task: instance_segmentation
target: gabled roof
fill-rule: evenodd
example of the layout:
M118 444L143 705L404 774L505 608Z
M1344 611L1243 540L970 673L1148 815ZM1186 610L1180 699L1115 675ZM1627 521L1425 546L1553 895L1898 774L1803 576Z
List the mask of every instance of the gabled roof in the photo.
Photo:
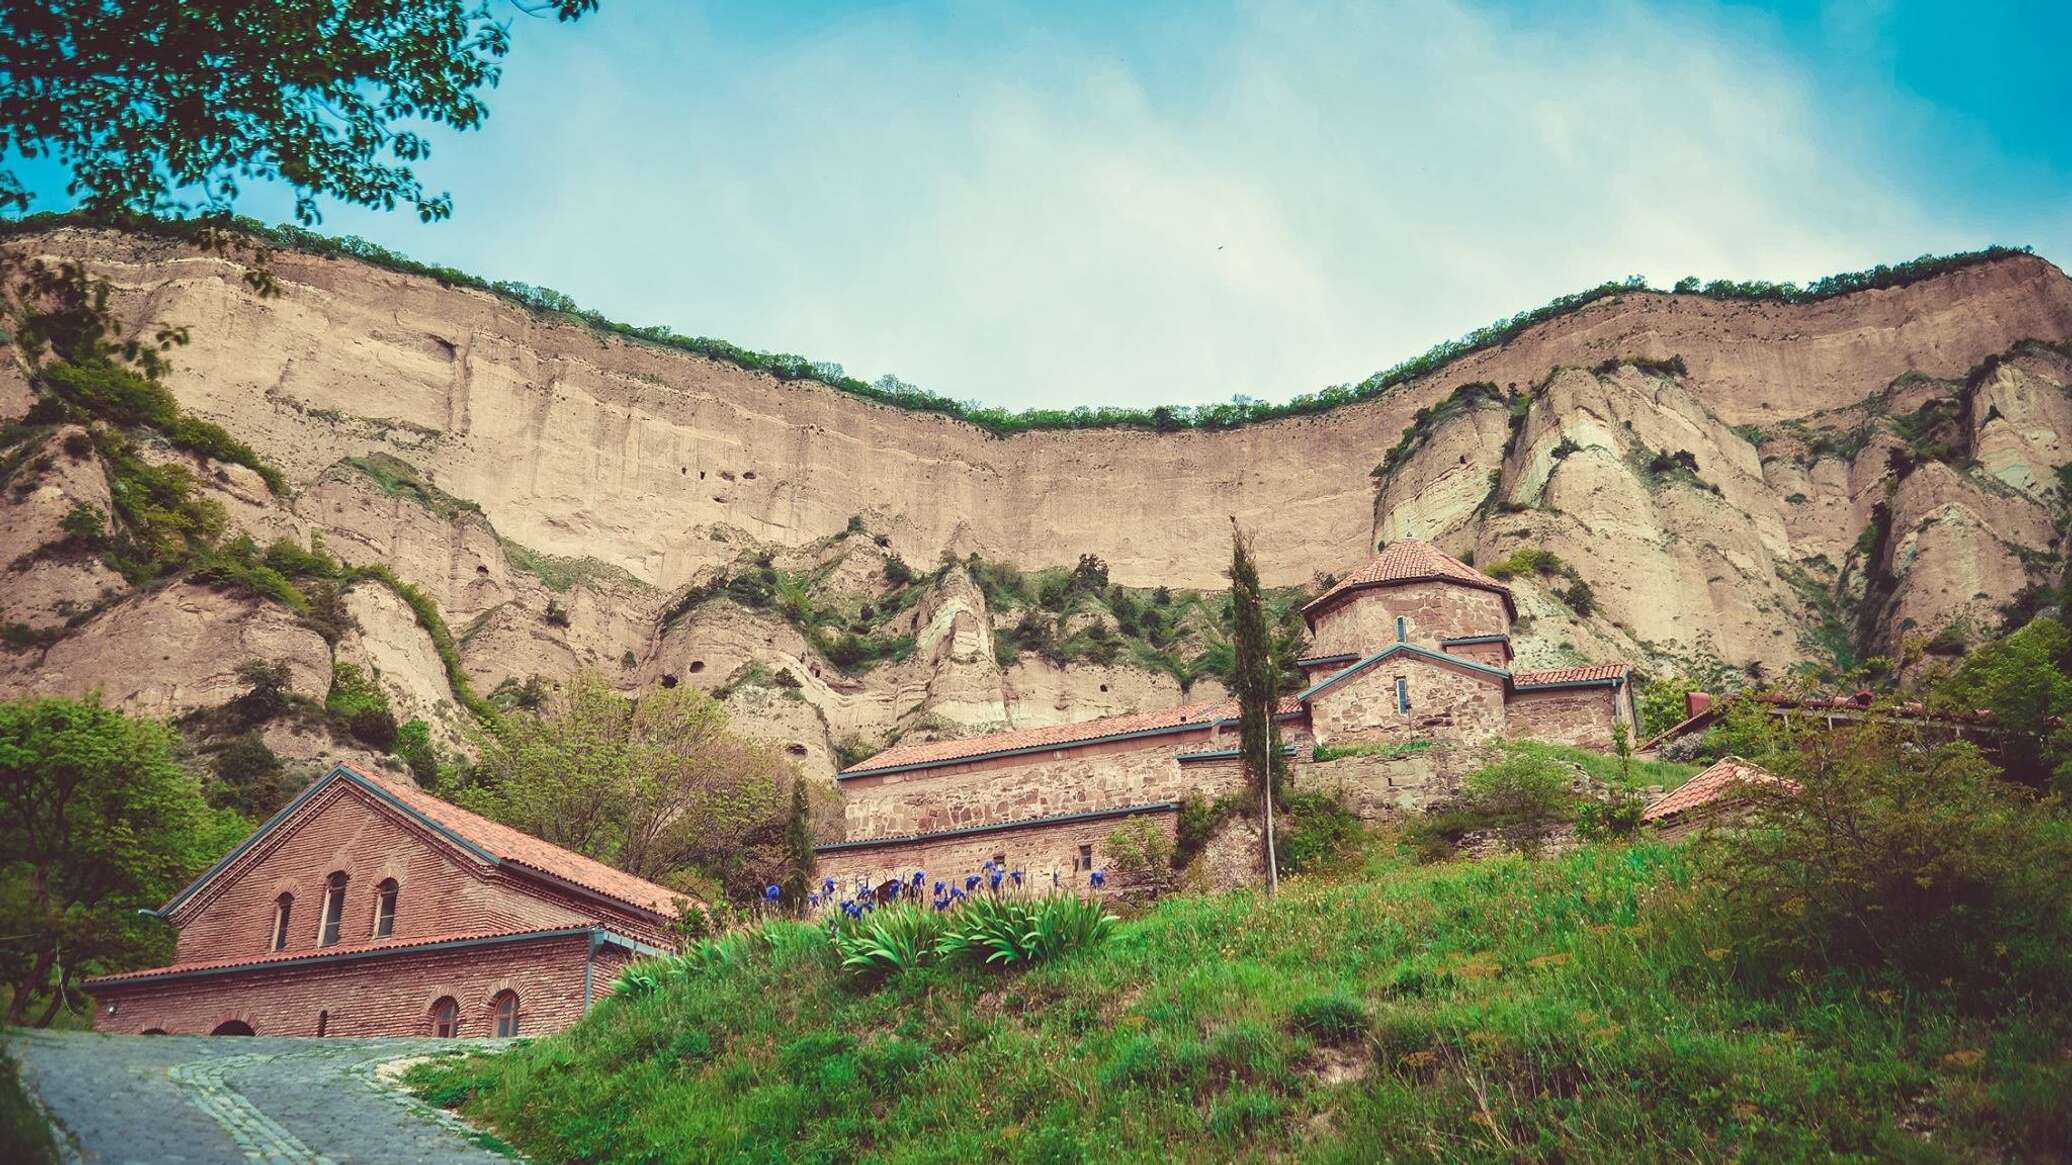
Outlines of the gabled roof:
M1437 664L1454 666L1502 684L1510 679L1511 673L1462 656L1436 651L1414 644L1405 642L1394 644L1347 667L1312 685L1293 699L1304 705L1335 686L1390 658L1404 656Z
M1513 688L1524 689L1546 687L1581 686L1622 682L1630 672L1630 665L1623 663L1610 663L1556 668L1529 672L1512 672Z
M1509 588L1428 544L1414 539L1405 539L1389 544L1377 554L1350 572L1323 594L1302 608L1305 619L1310 620L1356 591L1423 581L1442 581L1489 590L1501 596L1507 613L1515 618L1515 606Z
M839 779L934 767L992 757L1199 729L1238 718L1238 704L1234 701L1196 703L1084 721L1006 731L965 738L897 744L838 774ZM1276 715L1298 715L1302 709L1297 699L1283 699Z
M1779 783L1796 788L1794 783L1737 756L1727 756L1699 773L1674 790L1648 805L1642 813L1642 822L1662 820L1718 801L1727 796L1738 786L1768 783Z
M418 822L449 843L490 866L513 868L517 873L667 917L675 915L674 901L684 895L467 811L416 788L338 764L166 904L158 913L169 914L323 791L342 782Z
M586 935L644 956L661 953L660 949L616 933L599 923L584 924L546 929L467 932L348 945L338 945L215 960L197 961L99 976L86 980L87 986L98 987L135 981L202 976L287 964L353 961L395 953L483 946Z

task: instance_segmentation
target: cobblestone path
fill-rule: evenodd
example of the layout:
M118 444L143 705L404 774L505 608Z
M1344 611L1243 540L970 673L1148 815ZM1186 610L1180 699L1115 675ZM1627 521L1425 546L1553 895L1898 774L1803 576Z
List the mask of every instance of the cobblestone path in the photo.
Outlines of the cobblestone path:
M87 1165L263 1163L273 1165L510 1165L512 1159L477 1144L458 1120L414 1100L378 1072L389 1061L470 1045L472 1041L103 1036L85 1032L8 1032L6 1044L21 1060L23 1082L49 1112L72 1159Z

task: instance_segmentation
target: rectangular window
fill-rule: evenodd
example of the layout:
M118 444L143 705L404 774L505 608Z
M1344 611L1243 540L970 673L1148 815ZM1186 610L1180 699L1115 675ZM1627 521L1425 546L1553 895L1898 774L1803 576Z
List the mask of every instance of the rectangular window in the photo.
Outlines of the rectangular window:
M1090 871L1093 867L1092 845L1088 844L1078 846L1078 853L1074 867L1075 872L1084 871Z
M1407 642L1407 619L1402 616L1398 616L1395 621L1396 627L1396 636L1398 642Z
M1396 696L1399 712L1408 713L1411 707L1408 694L1407 677L1395 677L1395 684Z

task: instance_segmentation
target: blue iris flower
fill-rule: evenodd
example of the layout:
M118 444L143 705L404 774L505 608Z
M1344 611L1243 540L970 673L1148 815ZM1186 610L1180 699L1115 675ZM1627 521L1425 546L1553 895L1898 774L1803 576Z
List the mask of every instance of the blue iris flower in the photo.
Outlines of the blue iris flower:
M980 875L971 875L966 878L965 883L965 890L968 892L976 889L981 880Z
M808 908L816 908L819 904L819 897L817 894L809 893L807 899Z
M945 892L945 883L941 879L934 882L933 888L935 895L939 898L944 896Z
M982 863L982 871L990 872L994 870L995 866L992 860L989 859Z
M1090 875L1090 886L1094 888L1100 888L1105 884L1106 876L1104 870L1095 870Z
M999 872L995 870L990 876L989 880L990 888L997 891L1001 885L1004 876Z
M1024 871L1017 869L1011 872L1012 881L1016 887L1020 887L1023 883L1024 879Z
M925 874L922 870L916 870L913 874L910 880L912 885L917 888L924 884Z
M773 884L766 886L765 893L766 900L776 902L781 896L781 889L778 885Z
M823 892L828 895L832 895L836 887L834 880L828 877L823 884Z

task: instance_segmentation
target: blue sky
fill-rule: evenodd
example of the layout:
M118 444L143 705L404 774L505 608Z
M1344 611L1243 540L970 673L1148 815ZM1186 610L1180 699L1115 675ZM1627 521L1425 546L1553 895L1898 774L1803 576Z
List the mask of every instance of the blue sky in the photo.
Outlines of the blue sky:
M327 205L322 230L361 235L426 260L557 288L613 317L841 363L866 380L887 371L954 397L1017 406L1274 399L1363 376L1443 339L1576 288L1639 272L1662 286L1682 276L1796 279L1990 243L2027 244L2062 265L2072 254L2072 16L2047 4L1802 4L1030 5L935 3L711 5L605 0L601 12L572 27L515 16L515 49L482 131L433 134L425 185L454 194L455 218L439 225ZM254 189L242 209L272 222L289 217L285 194Z

